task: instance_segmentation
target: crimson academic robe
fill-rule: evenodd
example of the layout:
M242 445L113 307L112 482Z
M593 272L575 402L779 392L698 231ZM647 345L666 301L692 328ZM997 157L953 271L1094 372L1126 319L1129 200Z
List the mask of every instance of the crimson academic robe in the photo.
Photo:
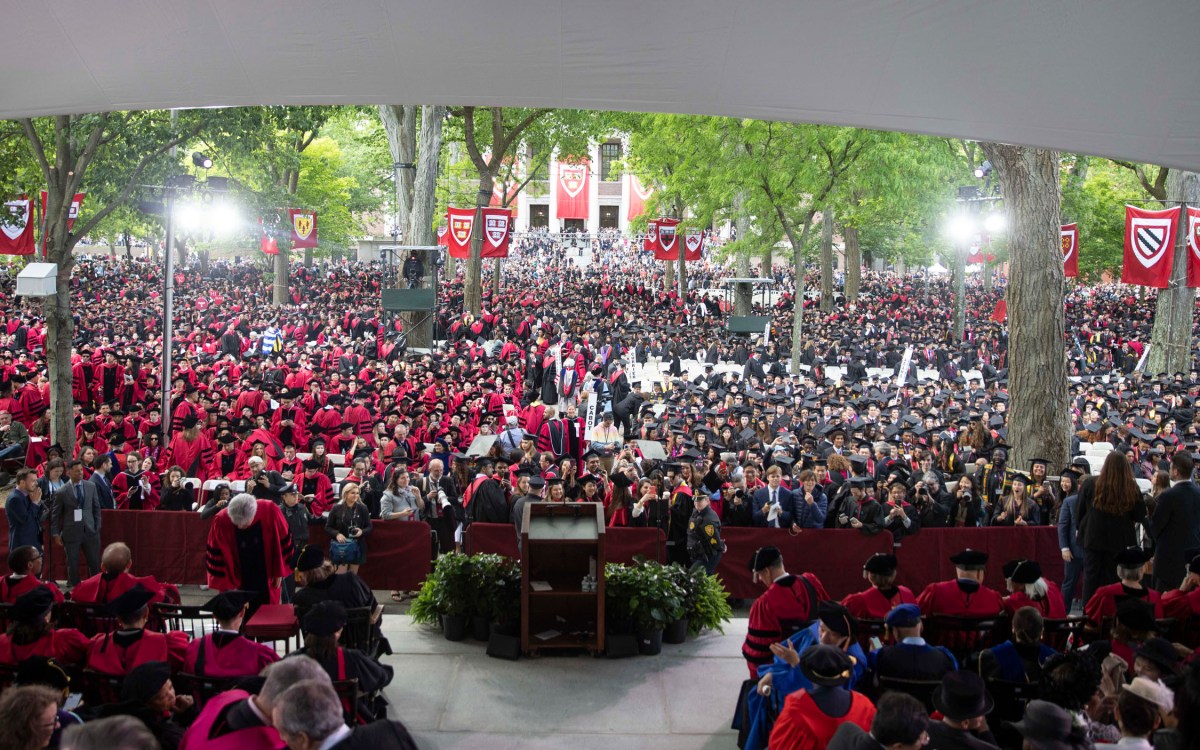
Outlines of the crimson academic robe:
M15 667L25 660L36 656L51 657L68 666L81 665L86 657L92 641L81 632L73 628L59 628L32 643L17 645L9 634L0 634L0 665Z
M10 604L15 603L16 599L22 595L43 586L51 591L57 604L63 604L64 596L53 581L42 581L32 574L19 578L10 575L0 579L0 602Z
M262 669L280 658L274 649L269 646L255 642L236 633L220 631L191 641L188 645L184 665L184 673L211 677L237 677L257 675Z
M206 703L198 716L186 732L179 746L180 750L286 750L286 745L273 727L260 723L246 705L246 701L250 699L250 694L240 690L229 690L219 694Z
M916 601L924 615L937 614L964 617L989 617L997 615L1004 610L1004 602L999 593L985 586L980 586L973 581L952 580L928 584Z
M282 578L290 574L293 555L293 546L289 527L278 506L270 500L258 499L256 514L250 529L261 529L265 571L269 586L269 603L279 603ZM208 585L214 590L225 591L244 588L241 562L238 553L237 529L229 518L227 508L220 511L213 519L208 536L205 559Z
M168 661L174 673L182 667L189 637L184 632L174 631L163 633L141 630L96 635L91 642L87 658L88 668L111 675L124 676L137 666L150 661Z
M898 586L886 592L873 586L866 590L848 595L843 599L842 603L854 617L878 620L884 620L892 608L901 604L916 603L917 599L910 589L904 586Z
M831 717L822 712L806 689L788 695L770 734L768 747L783 750L824 750L841 724L852 723L869 732L876 709L870 699L860 693L852 691L850 707L846 714L840 717Z
M1187 592L1183 592L1177 589L1170 590L1162 594L1162 602L1165 616L1181 621L1192 616L1200 615L1200 587Z
M748 630L742 649L752 679L757 679L759 666L773 664L774 657L769 648L771 644L780 642L815 619L818 602L830 598L818 578L810 573L804 573L799 576L788 574L775 581L753 604L750 612Z
M188 441L178 434L172 438L161 465L166 467L177 465L183 468L185 477L194 477L203 480L208 479L208 471L215 453L212 443L208 437L202 434L192 441Z
M150 603L178 603L180 599L178 589L172 584L161 584L152 576L138 577L126 572L121 572L115 575L107 573L101 573L80 582L71 592L72 601L90 604L106 604L135 586L140 584L155 595Z
M155 475L151 474L146 477L149 487L149 491L145 492L139 489L131 494L131 489L141 486L138 480L144 473L132 474L126 471L117 475L112 482L112 488L117 508L124 510L134 509L134 505L131 501L131 495L138 498L141 510L155 510L159 504L159 485L162 481Z
M1046 581L1048 591L1044 598L1036 600L1030 597L1023 591L1013 593L1004 599L1006 612L1011 615L1021 608L1030 606L1039 610L1044 618L1057 619L1066 618L1067 614L1061 591L1057 584L1050 581Z
M318 472L312 477L307 476L306 471L295 480L302 498L312 495L310 510L314 515L319 516L330 510L336 501L332 491L332 484L326 475Z
M1129 588L1119 582L1097 588L1090 600L1085 604L1084 611L1089 620L1093 623L1098 625L1104 617L1115 617L1118 603L1125 598L1141 599L1153 605L1155 619L1164 618L1162 597L1159 592L1149 588L1137 589Z

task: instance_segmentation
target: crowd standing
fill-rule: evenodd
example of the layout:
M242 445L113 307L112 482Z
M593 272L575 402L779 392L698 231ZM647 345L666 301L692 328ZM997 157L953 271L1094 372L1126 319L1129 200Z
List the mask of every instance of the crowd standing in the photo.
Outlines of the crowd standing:
M435 312L436 347L427 353L405 350L402 324L379 308L383 266L345 261L293 268L288 305L274 307L260 266L218 262L177 272L170 420L159 403L162 347L159 266L139 260L81 259L72 282L76 335L71 367L77 426L70 456L49 438L45 327L38 307L13 297L13 279L0 279L0 460L13 461L8 515L11 574L0 586L31 618L26 638L73 666L87 663L98 642L125 674L151 662L177 676L190 647L182 632L159 632L151 603L170 600L170 588L145 580L107 600L121 629L88 645L50 626L43 591L63 595L39 573L47 543L89 566L91 580L68 580L71 597L92 582L130 573L127 558L102 546L101 509L196 511L212 522L205 565L226 615L329 588L344 608L380 609L355 573L367 561L372 524L421 520L433 527L441 553L454 550L471 522L520 523L520 510L528 501L601 501L609 524L662 528L670 560L714 570L724 551L722 525L891 532L897 543L924 527L1057 525L1067 573L1061 587L1042 578L1036 561L1014 561L1007 597L984 587L978 553L966 549L952 561L958 576L917 594L888 584L888 560L866 563L871 586L835 612L818 580L785 574L770 549L755 555L753 574L769 588L754 607L746 653L753 683L743 701L771 714L760 697L775 695L781 746L803 746L801 725L821 713L870 729L869 706L845 688L875 671L884 649L861 652L856 622L876 618L903 635L887 648L920 645L920 615L1011 616L1012 647L978 659L977 675L1014 674L1014 663L1043 665L1038 618L1058 619L1079 605L1111 652L1093 662L1123 657L1130 677L1155 628L1119 632L1155 617L1199 611L1200 498L1192 481L1200 381L1195 368L1161 377L1142 377L1138 364L1152 327L1153 305L1120 287L1077 287L1066 295L1074 441L1115 444L1097 477L1088 463L1007 465L1007 330L986 316L1004 291L968 283L969 329L961 342L949 337L949 282L911 274L865 272L857 300L838 299L829 313L808 296L799 372L787 368L796 281L780 270L769 304L756 307L773 322L766 338L725 334L730 301L716 289L731 270L711 261L689 264L687 289L663 289L661 266L617 236L597 239L588 264L566 258L559 240L547 234L520 240L496 295L485 281L481 315L462 314L463 272L444 285ZM345 616L311 597L310 657L336 680L355 662L366 676L378 654L348 660L334 644ZM183 700L146 723L164 745L173 731L154 722L197 723ZM286 740L295 724L273 723L274 695L249 711ZM1154 692L1135 681L1105 694L1110 703ZM981 709L987 693L965 684L946 684L942 703L975 691ZM309 524L325 526L329 550L305 546ZM142 690L164 698L158 666ZM1086 716L1119 731L1118 711ZM760 628L766 607L792 608ZM895 373L910 348L912 365L899 385ZM848 651L856 680L838 682ZM1090 670L1072 650L1063 669ZM302 700L321 704L322 688L310 685ZM196 495L188 477L219 485ZM1159 490L1147 498L1135 480L1150 479ZM466 453L481 435L488 446L480 456ZM1054 706L1081 720L1084 709L1050 702ZM355 715L382 715L370 699ZM945 667L956 655L929 647ZM930 680L969 670L932 669ZM750 715L761 740L770 727ZM220 633L238 634L236 617ZM958 729L979 729L969 715Z

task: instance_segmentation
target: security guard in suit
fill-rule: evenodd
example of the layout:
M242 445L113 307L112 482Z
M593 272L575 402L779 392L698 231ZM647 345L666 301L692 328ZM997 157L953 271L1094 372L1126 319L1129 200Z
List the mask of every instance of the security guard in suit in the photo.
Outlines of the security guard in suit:
M711 498L702 491L696 494L694 502L694 511L688 523L687 546L690 560L693 565L702 564L710 576L714 573L726 548L720 534L721 524L719 517L711 507Z

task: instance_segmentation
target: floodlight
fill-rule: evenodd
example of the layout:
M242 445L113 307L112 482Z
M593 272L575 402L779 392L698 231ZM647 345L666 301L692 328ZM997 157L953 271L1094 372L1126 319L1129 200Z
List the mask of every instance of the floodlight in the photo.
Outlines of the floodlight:
M199 151L192 153L192 161L195 166L206 170L211 168L213 164L212 160Z

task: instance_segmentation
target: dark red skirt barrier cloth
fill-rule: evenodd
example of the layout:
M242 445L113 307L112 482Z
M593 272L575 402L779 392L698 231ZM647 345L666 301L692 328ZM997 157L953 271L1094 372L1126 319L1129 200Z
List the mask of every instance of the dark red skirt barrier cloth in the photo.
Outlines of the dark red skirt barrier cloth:
M867 585L862 578L862 564L874 553L892 551L892 538L889 532L867 537L857 530L809 530L793 535L788 530L760 528L723 527L721 532L728 548L718 565L717 574L732 598L754 599L764 591L754 583L749 568L749 561L759 547L770 545L780 548L787 571L792 573L811 572L817 576L832 597L839 599L852 592L862 590Z
M1061 584L1064 568L1055 527L1045 526L1022 527L1002 527L950 529L925 529L903 540L903 545L896 550L899 565L898 582L910 587L917 595L928 583L950 579L955 575L949 557L966 548L980 550L990 554L984 584L1007 596L1002 569L1005 562L1017 559L1030 559L1039 562L1045 579Z
M259 607L245 624L243 633L246 637L260 641L285 641L296 635L299 631L299 624L292 604L264 604Z
M852 530L811 530L792 536L787 530L725 527L722 532L728 547L717 571L732 597L755 598L762 592L751 580L747 562L758 547L772 544L781 548L789 572L814 572L831 595L838 599L867 587L861 575L863 562L873 553L891 551L890 533L868 536ZM928 583L949 579L954 573L948 557L967 546L990 553L986 585L1003 591L1002 565L1010 559L1027 558L1039 561L1046 579L1061 582L1063 568L1055 527L1015 528L926 529L906 538L896 552L900 565L899 582L918 592ZM204 554L209 524L194 513L158 511L117 511L103 513L102 544L120 540L130 545L134 556L134 572L172 583L196 584L205 583ZM417 590L430 571L431 531L424 522L375 521L368 560L359 573L376 590ZM665 538L658 529L608 528L606 546L609 561L630 562L637 556L665 561ZM507 524L473 524L466 532L466 550L472 553L494 552L515 558L517 541L513 527ZM47 548L52 578L66 579L63 550L53 546ZM329 538L321 525L310 527L310 542L328 550ZM0 513L0 552L7 558L7 519Z
M659 529L608 527L605 534L606 556L608 562L631 563L636 556L661 562L665 560L665 534ZM464 549L471 554L494 553L513 558L518 557L515 529L511 524L472 523L465 531Z
M135 574L152 575L159 581L180 584L205 584L204 556L210 522L191 512L113 510L102 513L101 544L106 545L115 541L125 541L133 552ZM424 522L375 521L370 539L368 560L359 573L374 590L417 590L431 570L431 529ZM52 578L65 580L65 556L62 549L51 544L46 550ZM310 526L310 542L328 550L330 539L322 525ZM0 548L5 560L7 556L7 519L0 513ZM81 560L81 577L88 577L85 563Z

